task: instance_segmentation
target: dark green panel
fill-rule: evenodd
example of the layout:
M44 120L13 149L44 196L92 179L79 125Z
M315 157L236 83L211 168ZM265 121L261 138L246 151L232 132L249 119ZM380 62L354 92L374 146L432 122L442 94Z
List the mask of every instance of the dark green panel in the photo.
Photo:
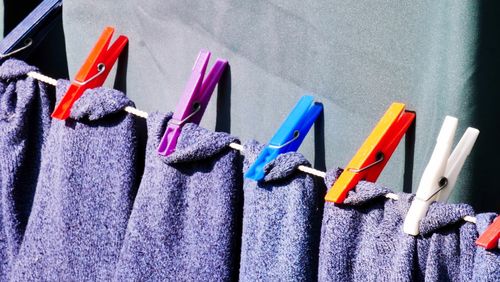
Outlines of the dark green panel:
M392 101L404 102L417 113L417 119L413 184L415 188L433 149L438 132L446 114L460 118L459 135L469 126L477 126L482 131L476 148L469 159L452 196L452 201L472 203L478 211L500 210L500 189L496 187L496 173L500 168L496 161L497 124L496 110L499 105L498 66L498 8L496 4L483 4L479 1L285 1L166 1L162 0L142 1L86 1L64 0L64 25L71 76L76 73L104 26L112 25L130 38L126 92L142 110L172 111L182 91L199 48L208 48L217 56L227 58L231 65L230 81L225 84L231 86L230 97L211 103L202 124L209 128L215 128L217 103L219 107L219 128L225 127L244 140L252 138L265 142L271 137L298 98L305 93L314 93L325 105L324 124L317 127L316 138L325 138L314 145L314 133L306 139L301 150L312 162L332 168L346 165ZM403 144L396 153L379 180L394 190L403 190Z

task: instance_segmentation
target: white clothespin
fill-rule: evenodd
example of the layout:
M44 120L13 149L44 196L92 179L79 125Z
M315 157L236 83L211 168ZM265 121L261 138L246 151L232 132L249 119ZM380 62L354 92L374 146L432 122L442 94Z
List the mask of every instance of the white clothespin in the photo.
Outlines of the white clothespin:
M470 153L479 134L479 130L469 127L466 131L453 151L450 155L455 133L458 123L457 119L450 116L446 116L437 139L437 142L429 162L423 173L416 195L405 218L403 229L405 233L415 236L419 234L419 228L420 222L427 212L430 205L433 201L441 201L446 202L456 183L457 179L466 159Z

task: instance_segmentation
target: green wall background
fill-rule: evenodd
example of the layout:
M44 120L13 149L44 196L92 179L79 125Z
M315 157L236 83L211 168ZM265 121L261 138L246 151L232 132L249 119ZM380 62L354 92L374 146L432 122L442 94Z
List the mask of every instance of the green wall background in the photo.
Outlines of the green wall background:
M268 141L300 96L310 92L325 104L324 119L306 139L300 151L320 169L346 165L388 107L394 101L406 103L408 108L417 112L413 183L414 190L432 152L442 121L447 114L460 119L457 141L467 126L477 127L481 132L476 146L468 160L450 201L470 203L478 211L500 211L500 189L496 179L500 171L499 134L500 79L499 4L493 1L350 1L326 0L314 1L282 0L229 1L99 0L82 1L65 0L63 16L64 33L56 31L67 52L67 61L70 77L76 73L104 26L115 26L118 32L127 35L130 40L126 73L121 73L119 83L114 84L135 101L138 108L147 111L168 111L173 109L184 87L192 65L200 48L208 48L216 56L228 59L232 70L213 99L201 124L207 128L228 131L244 140L252 138L264 142ZM404 145L400 145L378 181L397 191L402 191L404 178ZM69 77L64 73L66 60L61 51L45 58L53 58L52 63L43 63L42 68L62 65L59 77ZM107 83L112 87L115 82L110 78Z

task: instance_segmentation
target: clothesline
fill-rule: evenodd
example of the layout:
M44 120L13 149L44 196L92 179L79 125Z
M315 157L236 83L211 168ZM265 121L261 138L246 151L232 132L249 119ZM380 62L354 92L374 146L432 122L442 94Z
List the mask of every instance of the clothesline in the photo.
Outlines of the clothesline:
M57 80L39 73L33 71L28 73L28 76L46 83L51 85L56 86ZM326 174L325 172L314 169L310 167L301 165L297 168L301 171L313 175L323 178L325 178ZM128 106L124 108L125 111L137 116L147 119L148 117L148 113L137 109L133 107ZM243 151L243 146L237 143L229 143L231 148L239 151ZM397 195L393 194L395 195L391 197L397 197Z
M57 86L57 80L37 72L32 71L27 74L28 76L43 82L50 85ZM326 177L326 173L307 166L301 165L297 169L303 172L309 174L319 177L324 178ZM127 112L136 116L146 119L148 118L148 113L137 109L133 107L128 106L123 109ZM238 151L243 152L244 150L242 145L237 143L230 143L229 146L231 148ZM386 198L395 200L399 200L399 196L394 193L387 193L385 196ZM476 224L476 218L471 216L464 216L463 220L472 223Z

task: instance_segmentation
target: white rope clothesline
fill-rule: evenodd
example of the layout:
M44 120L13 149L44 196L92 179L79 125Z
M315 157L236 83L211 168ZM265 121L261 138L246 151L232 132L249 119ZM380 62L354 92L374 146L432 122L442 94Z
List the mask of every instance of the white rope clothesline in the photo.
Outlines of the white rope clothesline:
M57 80L39 73L33 71L28 73L28 76L33 78L51 85L56 86L57 84ZM313 168L301 165L298 168L300 171L323 178L325 178L326 174L325 172L314 169ZM128 106L123 109L128 113L147 119L148 117L148 113L137 109L133 107ZM235 143L230 143L229 147L239 151L243 151L243 146L239 144Z
M37 72L32 71L27 74L28 76L43 82L50 85L57 86L57 80ZM326 178L326 173L307 166L301 165L297 169L301 171L321 178ZM146 119L148 118L148 113L137 109L133 107L128 106L123 109L127 112L136 116ZM236 143L230 143L229 146L231 148L243 152L243 145ZM385 195L386 198L394 200L399 200L399 196L394 193L389 193ZM476 224L476 218L471 216L465 216L462 220L472 223Z

